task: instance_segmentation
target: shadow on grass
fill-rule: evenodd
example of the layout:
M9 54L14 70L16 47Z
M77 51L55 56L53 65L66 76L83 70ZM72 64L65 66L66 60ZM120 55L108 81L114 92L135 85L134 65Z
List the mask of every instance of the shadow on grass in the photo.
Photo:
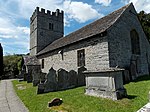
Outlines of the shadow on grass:
M126 99L127 98L130 99L134 99L138 96L132 95L127 95Z
M133 82L146 81L150 80L150 75L147 75L139 77L138 78L132 81Z

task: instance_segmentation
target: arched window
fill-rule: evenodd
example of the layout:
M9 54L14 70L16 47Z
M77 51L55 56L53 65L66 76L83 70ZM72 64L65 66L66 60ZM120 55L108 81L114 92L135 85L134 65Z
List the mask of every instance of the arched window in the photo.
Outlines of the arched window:
M137 30L133 30L130 32L131 42L132 50L132 54L138 54L139 56L140 52L140 49L139 36L137 32L135 31Z

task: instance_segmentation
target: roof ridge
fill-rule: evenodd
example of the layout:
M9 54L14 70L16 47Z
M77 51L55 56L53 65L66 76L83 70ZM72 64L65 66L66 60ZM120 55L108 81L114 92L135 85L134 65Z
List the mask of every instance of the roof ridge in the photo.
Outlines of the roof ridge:
M132 2L122 7L115 11L111 13L110 14L114 13L119 10L123 9L125 10L123 11L122 11L120 15L116 18L113 24L109 27L107 29L111 28L117 21L122 15L125 11L130 5L134 5L133 4ZM126 9L124 9L124 8L125 8ZM108 13L108 15L109 15L109 14Z
M44 54L51 51L65 46L87 38L101 33L105 31L109 28L114 24L116 23L116 22L120 17L123 13L132 3L128 4L109 14L97 20L96 20L93 22L77 30L63 37L56 40L50 44L38 53L37 56L43 54Z
M65 36L63 37L65 37L71 34L76 32L81 29L88 26L93 23L100 20L101 19L105 18L105 17L110 15L120 10L125 8L125 9L131 5L132 3L132 2L128 4L110 13L105 16L94 21L84 26L73 32L72 32L69 34ZM125 10L120 14L121 15ZM118 19L118 18L117 17L117 19ZM60 37L60 39L61 39L61 38Z

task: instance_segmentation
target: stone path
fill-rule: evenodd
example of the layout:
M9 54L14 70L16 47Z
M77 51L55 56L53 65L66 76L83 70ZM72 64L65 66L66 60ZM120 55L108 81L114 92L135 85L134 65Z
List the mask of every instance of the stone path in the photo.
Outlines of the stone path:
M1 80L0 83L0 112L29 112L29 111L24 105L17 95L16 94L13 88L13 86L11 80Z
M136 112L150 112L150 103L148 103L139 110Z

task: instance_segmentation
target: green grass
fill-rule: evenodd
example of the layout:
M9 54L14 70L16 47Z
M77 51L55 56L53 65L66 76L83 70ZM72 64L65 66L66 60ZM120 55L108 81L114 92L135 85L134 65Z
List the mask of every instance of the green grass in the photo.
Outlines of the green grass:
M62 91L56 92L52 92L38 95L36 94L37 88L38 87L33 87L31 83L22 82L14 81L13 82L14 87L18 95L31 112L78 112L135 112L144 105L148 102L148 93L150 89L150 77L143 77L141 78L140 78L136 81L125 85L126 90L127 88L128 97L121 100L115 101L110 100L108 99L100 98L84 95L84 88L86 87L81 87L73 89ZM59 97L63 99L63 103L62 105L50 108L47 108L47 105L48 101L52 101L50 100L56 97ZM21 87L23 89L17 89Z

